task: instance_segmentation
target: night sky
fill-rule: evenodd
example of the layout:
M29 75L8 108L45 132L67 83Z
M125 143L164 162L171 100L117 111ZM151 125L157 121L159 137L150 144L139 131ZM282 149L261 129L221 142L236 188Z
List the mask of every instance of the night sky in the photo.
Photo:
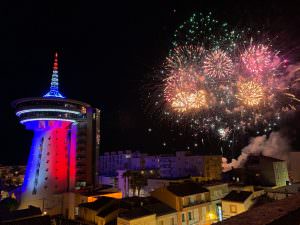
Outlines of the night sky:
M296 3L264 1L181 1L179 5L173 1L142 1L138 3L123 1L98 1L99 4L88 4L84 1L79 2L71 1L64 5L59 1L38 1L34 2L28 1L21 2L7 1L0 1L0 47L1 79L0 98L1 106L0 115L1 133L0 164L25 164L30 147L30 141L32 134L19 124L10 104L15 99L26 97L42 96L48 91L51 75L53 56L56 50L59 55L60 91L69 98L80 100L88 103L102 110L101 126L102 138L101 151L121 150L130 149L151 152L165 152L184 149L184 146L194 142L187 133L181 137L175 137L170 128L162 122L149 117L150 112L145 112L144 108L147 103L143 98L146 91L144 87L146 78L162 61L171 46L171 38L178 25L188 18L195 12L212 12L217 19L226 21L235 26L251 26L262 25L271 34L276 33L283 36L283 44L299 46L300 38L300 8ZM292 52L296 60L300 55L295 48ZM194 149L198 151L209 152L211 149ZM296 124L300 120L296 120L291 124ZM161 145L166 142L166 146Z

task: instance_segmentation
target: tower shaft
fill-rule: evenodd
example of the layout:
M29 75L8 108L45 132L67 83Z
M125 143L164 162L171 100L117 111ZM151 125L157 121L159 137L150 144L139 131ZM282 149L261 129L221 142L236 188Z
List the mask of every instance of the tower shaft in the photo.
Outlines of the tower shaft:
M71 122L65 121L43 120L41 121L32 121L26 123L26 128L34 131L34 135L33 139L26 171L24 183L22 187L22 197L21 206L27 207L29 203L31 204L35 201L35 205L39 205L46 209L50 209L58 204L53 199L53 194L60 194L74 189L75 175L76 146L74 144L76 141L76 125L74 126Z

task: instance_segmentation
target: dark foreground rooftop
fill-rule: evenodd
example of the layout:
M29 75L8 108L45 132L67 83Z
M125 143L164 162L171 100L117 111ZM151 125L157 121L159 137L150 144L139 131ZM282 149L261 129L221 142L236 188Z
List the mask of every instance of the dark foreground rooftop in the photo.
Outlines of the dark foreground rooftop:
M30 206L28 208L24 209L0 213L0 222L6 221L10 221L27 218L41 216L42 214L41 209L36 207Z
M285 199L276 201L259 206L252 209L236 216L230 218L222 222L216 223L216 225L300 225L300 194L297 194Z

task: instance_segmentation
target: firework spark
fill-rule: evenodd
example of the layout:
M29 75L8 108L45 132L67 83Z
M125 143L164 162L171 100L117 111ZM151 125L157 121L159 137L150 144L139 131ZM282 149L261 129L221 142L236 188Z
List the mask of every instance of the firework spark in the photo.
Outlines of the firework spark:
M264 92L262 86L255 82L251 81L246 81L248 82L240 82L238 85L238 92L236 96L244 105L252 107L253 106L258 106L262 101L264 96Z
M240 33L234 30L229 28L228 23L219 21L217 19L213 18L212 13L209 12L208 14L194 13L189 19L179 26L174 35L174 41L172 42L175 47L182 45L200 45L205 47L206 49L213 50L219 49L221 47L227 51L232 51L236 48L236 44L237 40L241 39Z
M218 129L218 133L221 139L223 140L227 139L227 138L229 135L231 131L228 127L226 128L220 128Z
M268 46L261 44L255 45L251 44L244 52L241 56L241 60L243 64L247 71L254 75L258 75L262 73L274 71L278 65L278 58L276 57L277 53L272 52L269 46Z
M225 78L229 76L233 73L233 63L229 56L223 51L218 49L218 50L213 51L206 56L203 63L204 74L208 75L210 77L219 79L221 78Z
M205 53L205 49L204 48L200 46L191 45L185 46L186 45L182 46L179 46L175 48L171 51L169 56L166 58L165 69L170 72L178 70L186 70L198 72L200 71L200 67Z

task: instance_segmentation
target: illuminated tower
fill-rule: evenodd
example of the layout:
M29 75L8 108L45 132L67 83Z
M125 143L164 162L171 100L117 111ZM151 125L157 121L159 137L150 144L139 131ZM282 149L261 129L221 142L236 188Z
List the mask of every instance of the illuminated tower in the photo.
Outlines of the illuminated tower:
M92 107L88 104L78 101L65 98L59 91L58 78L58 57L56 52L55 56L51 84L49 92L42 97L20 99L13 102L13 105L16 110L16 114L19 118L21 124L25 125L26 129L30 130L34 133L23 185L22 187L21 208L31 205L37 206L46 211L50 211L61 206L61 198L57 197L62 193L72 191L83 186L94 186L97 184L96 179L97 174L96 171L97 166L96 161L98 155L100 138L100 111Z

